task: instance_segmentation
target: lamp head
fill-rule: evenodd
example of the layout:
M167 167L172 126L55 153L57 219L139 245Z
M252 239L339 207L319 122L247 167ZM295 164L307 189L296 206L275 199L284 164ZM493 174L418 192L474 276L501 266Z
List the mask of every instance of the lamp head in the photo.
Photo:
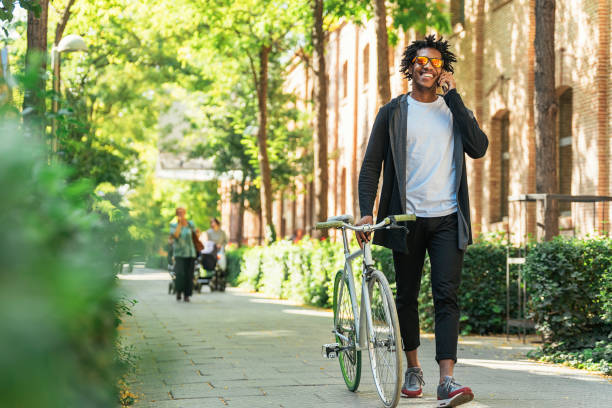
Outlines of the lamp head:
M66 36L61 39L57 47L57 52L75 52L79 51L83 52L87 51L87 46L84 39L78 35L71 34Z

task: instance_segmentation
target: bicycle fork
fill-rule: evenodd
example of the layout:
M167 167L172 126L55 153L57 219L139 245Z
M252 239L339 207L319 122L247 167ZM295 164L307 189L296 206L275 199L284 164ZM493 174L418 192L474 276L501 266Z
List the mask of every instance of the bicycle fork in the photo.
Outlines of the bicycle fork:
M360 321L363 321L358 312L357 302L355 294L355 287L350 262L354 257L358 256L360 251L359 251L347 257L344 270L344 275L340 285L347 285L347 290L342 290L342 287L338 289L342 297L343 296L350 296L350 302L355 322L355 344L343 347L338 343L323 344L322 348L322 354L324 358L332 359L338 357L341 351L350 350L362 350L361 338L362 338ZM339 331L337 326L331 332L336 336L342 339L345 344L350 344L354 341ZM342 306L343 298L338 299L338 304ZM363 308L360 312L363 313Z
M364 244L363 249L358 250L351 254L347 243L346 230L342 229L345 257L345 262L344 273L346 278L342 282L348 286L347 291L341 291L342 295L348 293L351 298L351 305L355 319L355 331L356 343L354 346L355 351L368 350L368 339L374 337L371 311L370 306L370 295L368 287L370 276L370 272L374 265L371 254L371 247L369 242ZM363 254L363 263L361 304L359 308L355 294L356 293L355 286L351 264L351 260ZM336 358L342 350L353 349L353 346L342 347L337 343L330 343L322 346L322 354L324 358ZM331 332L349 344L351 341L349 338L338 332L337 327Z

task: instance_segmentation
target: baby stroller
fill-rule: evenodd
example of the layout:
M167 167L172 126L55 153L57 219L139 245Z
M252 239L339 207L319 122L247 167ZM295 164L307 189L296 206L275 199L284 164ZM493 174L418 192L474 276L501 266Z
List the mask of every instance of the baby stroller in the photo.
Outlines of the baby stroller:
M217 261L215 266L214 273L211 283L211 287L218 291L223 292L225 291L226 283L226 269L227 263L224 248L218 250L216 257Z
M194 288L200 293L203 285L209 285L212 291L216 290L212 283L212 282L217 261L217 251L214 242L206 241L204 243L204 247L196 261L197 266L196 269L196 276L197 276Z
M211 241L204 242L204 249L201 253L200 259L201 261L201 265L205 272L205 278L210 279L208 283L212 291L225 291L226 282L225 281L225 257L224 250L219 248Z
M175 282L176 278L176 275L174 271L174 263L168 263L168 267L167 268L170 276L170 280L168 288L168 294L175 294L176 290Z

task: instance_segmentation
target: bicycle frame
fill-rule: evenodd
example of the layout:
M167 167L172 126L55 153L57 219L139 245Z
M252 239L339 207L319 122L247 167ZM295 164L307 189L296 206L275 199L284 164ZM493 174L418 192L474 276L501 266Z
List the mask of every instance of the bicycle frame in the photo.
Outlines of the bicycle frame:
M342 226L342 235L343 239L345 260L344 269L345 282L348 282L351 299L351 303L353 310L353 316L355 316L356 334L356 350L366 350L368 347L367 343L366 326L371 332L373 327L370 306L370 294L367 286L369 270L374 267L371 251L371 245L369 241L364 244L363 248L351 253L349 248L346 228ZM361 302L358 307L353 271L350 262L357 258L363 254L363 259L361 292ZM372 332L369 334L371 339L374 333Z

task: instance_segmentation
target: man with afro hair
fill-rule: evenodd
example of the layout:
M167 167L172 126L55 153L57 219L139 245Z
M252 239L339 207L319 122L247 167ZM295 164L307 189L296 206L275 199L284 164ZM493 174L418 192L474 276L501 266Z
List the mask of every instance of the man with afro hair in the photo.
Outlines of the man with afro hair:
M361 218L356 225L373 224L373 211L381 168L383 166L383 181L377 214L378 221L387 216L407 213L416 215L416 221L406 223L409 232L400 229L380 230L374 234L373 243L393 249L397 289L396 302L403 345L408 365L401 394L409 398L422 396L423 374L417 354L420 343L419 332L418 297L426 250L429 255L431 266L431 280L435 311L436 360L439 366L440 378L437 393L439 407L454 407L470 401L475 397L471 389L456 382L453 376L454 366L457 360L457 346L460 315L457 300L464 252L472 240L465 154L475 159L483 157L488 147L488 139L479 126L472 112L466 108L456 88L453 63L457 61L446 40L430 35L421 40L414 41L404 51L400 71L412 84L412 91L396 98L381 108L374 122L359 177L359 199ZM359 244L370 239L369 234L357 233Z

